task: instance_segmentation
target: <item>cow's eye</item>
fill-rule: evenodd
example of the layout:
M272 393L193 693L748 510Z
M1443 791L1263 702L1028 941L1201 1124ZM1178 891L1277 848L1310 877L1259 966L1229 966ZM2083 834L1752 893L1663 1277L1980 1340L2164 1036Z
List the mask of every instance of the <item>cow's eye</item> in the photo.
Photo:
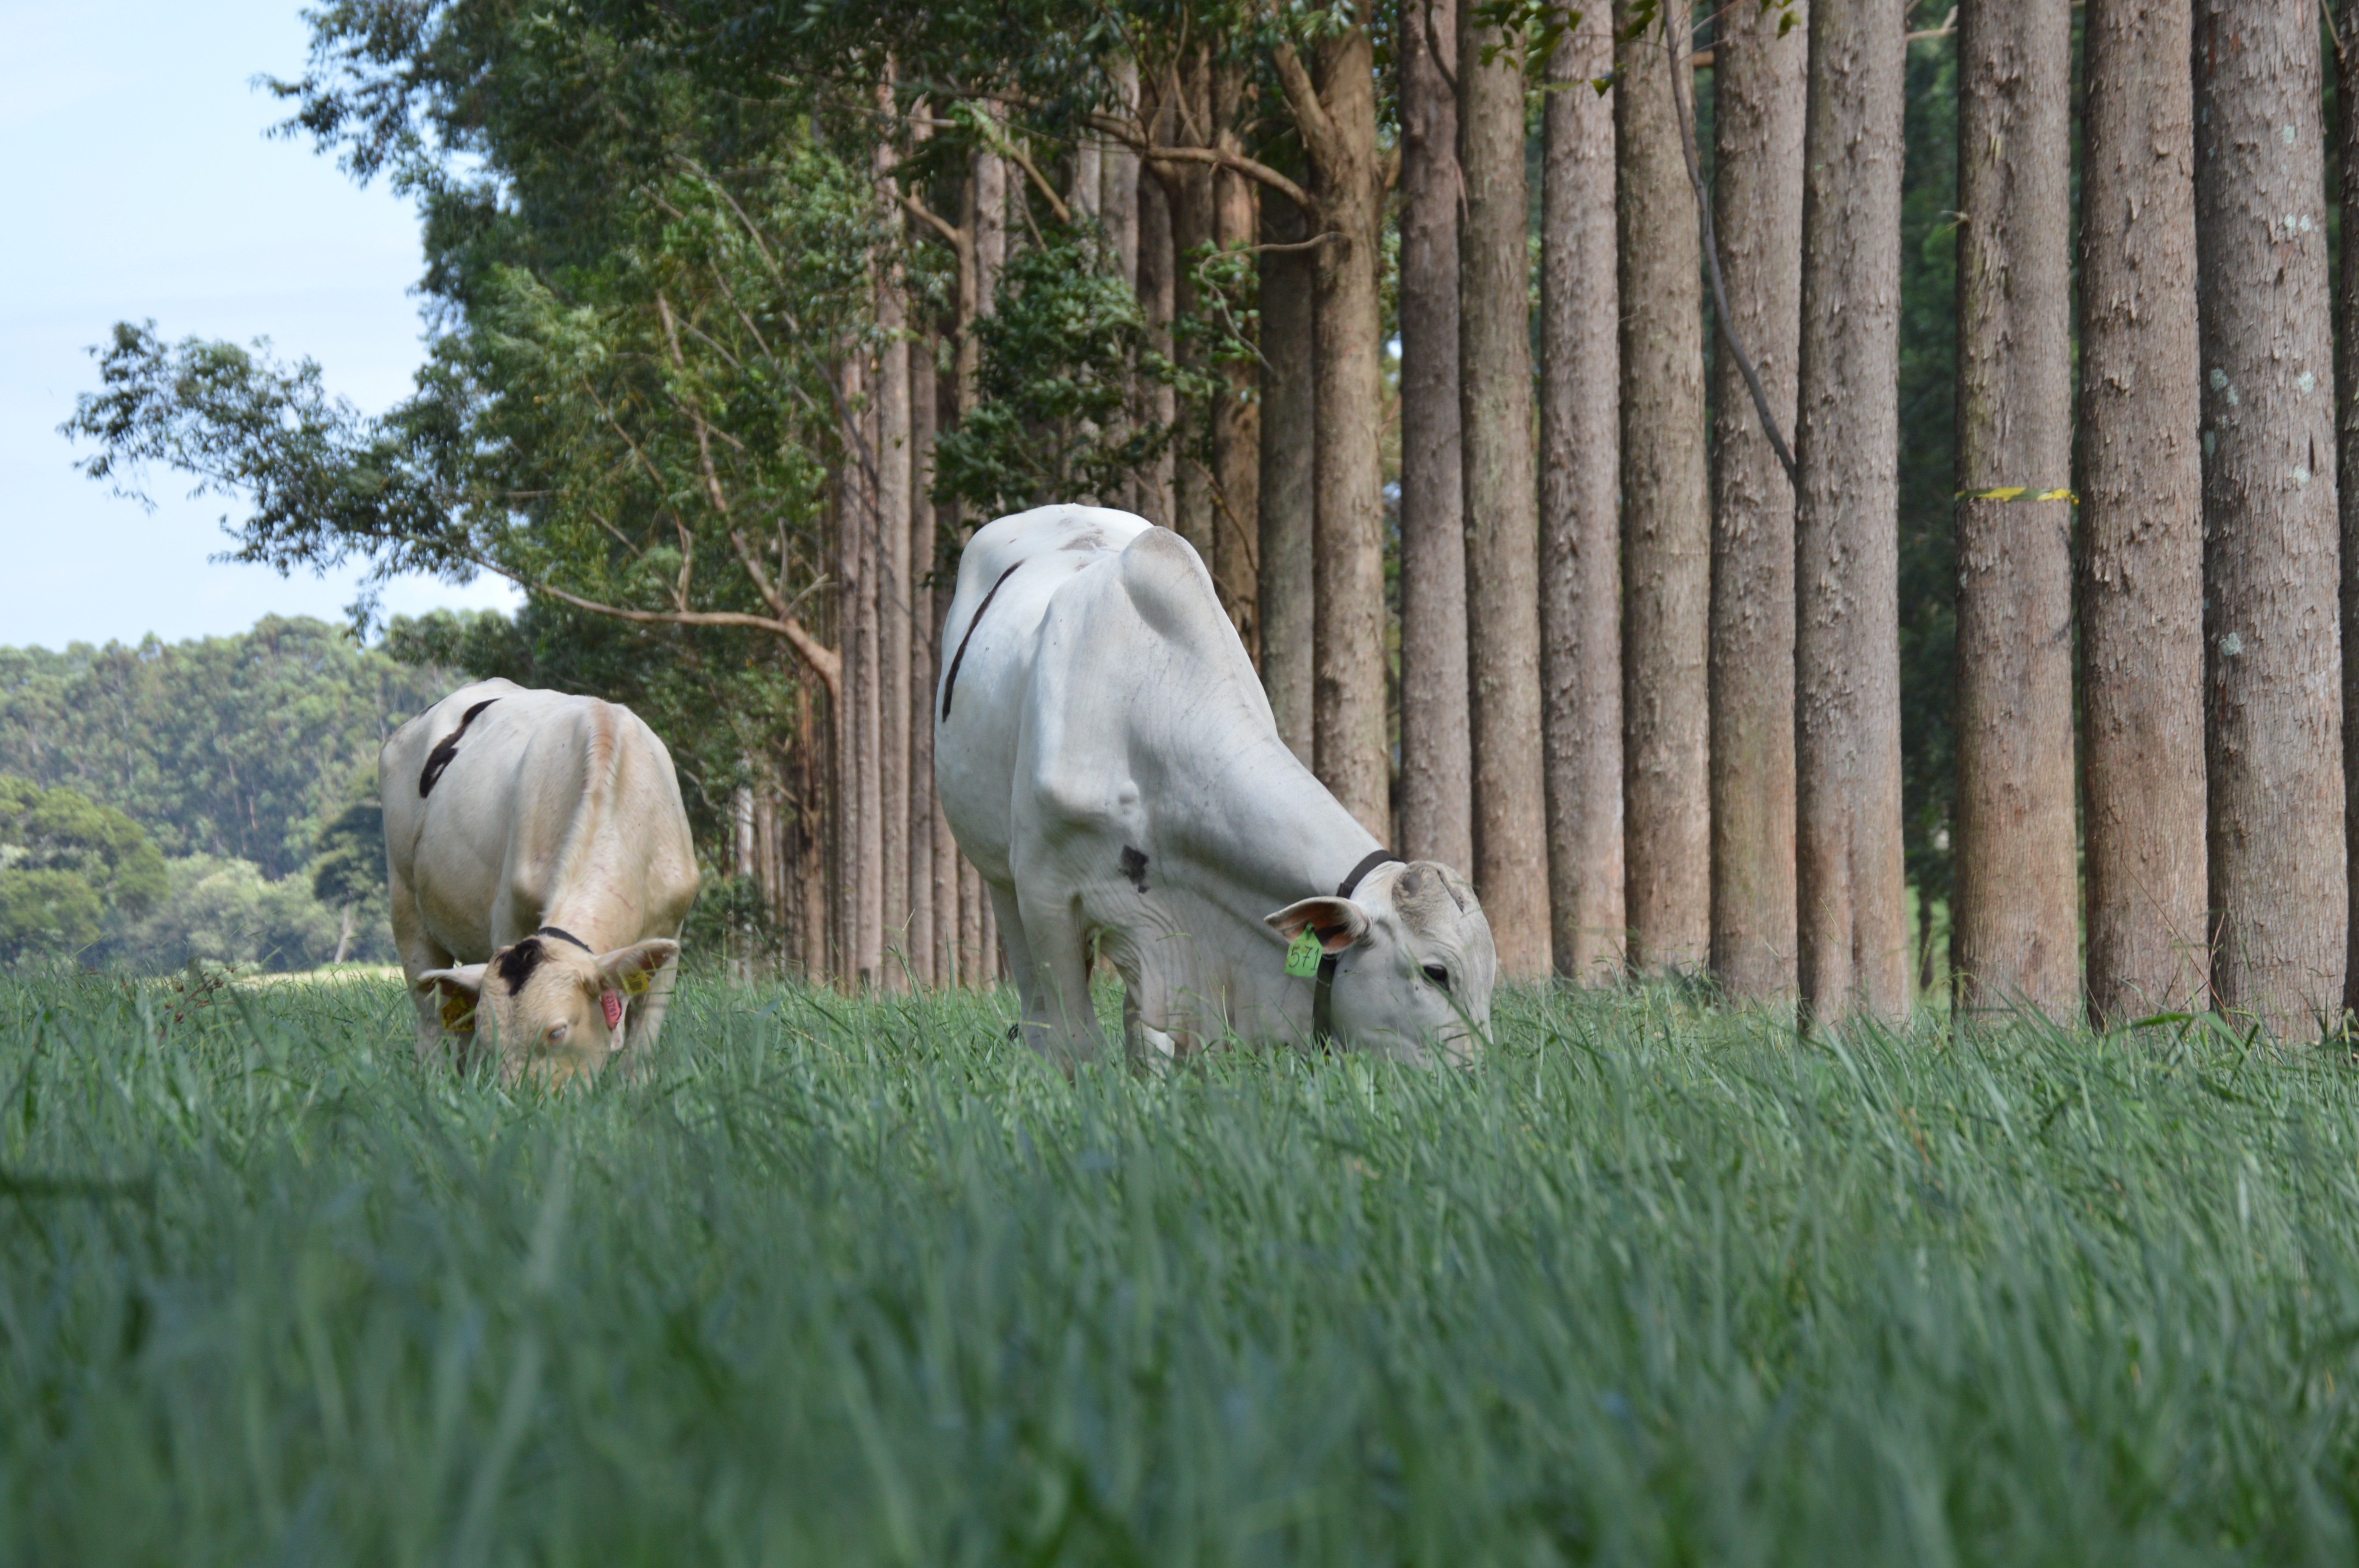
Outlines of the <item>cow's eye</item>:
M549 1029L546 1038L550 1044L560 1044L568 1034L570 1026L564 1022L559 1022Z
M1450 978L1448 970L1443 966L1433 964L1423 965L1422 971L1425 977L1437 987L1446 992L1450 989Z

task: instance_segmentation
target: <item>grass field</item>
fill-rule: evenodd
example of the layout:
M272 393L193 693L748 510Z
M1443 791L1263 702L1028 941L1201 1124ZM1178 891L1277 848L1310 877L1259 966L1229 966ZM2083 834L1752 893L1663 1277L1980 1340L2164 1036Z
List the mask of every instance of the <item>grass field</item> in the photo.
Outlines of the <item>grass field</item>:
M1867 1034L1805 1047L1769 1023L1645 994L1506 998L1484 1065L1429 1075L1342 1060L1226 1058L1159 1082L1095 1074L1070 1086L1006 1043L999 1000L853 1002L798 990L684 989L653 1081L549 1098L413 1071L398 989L381 983L237 989L193 1009L169 988L0 980L0 1562L11 1563L2136 1563L2351 1561L2359 1490L2359 1074L2339 1056L2270 1054L2190 1024L2108 1039L2027 1027L1962 1043Z

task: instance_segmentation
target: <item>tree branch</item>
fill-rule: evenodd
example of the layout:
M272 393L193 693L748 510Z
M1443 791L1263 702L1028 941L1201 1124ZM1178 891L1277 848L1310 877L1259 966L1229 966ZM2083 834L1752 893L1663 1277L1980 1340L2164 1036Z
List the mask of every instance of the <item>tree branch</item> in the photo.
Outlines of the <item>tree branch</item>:
M832 700L839 695L842 676L841 656L819 642L793 617L772 618L734 611L637 611L602 603L525 577L477 557L468 557L471 565L508 580L527 592L541 594L587 611L632 623L714 627L733 627L763 631L783 638L827 688Z
M897 201L910 215L930 226L955 248L962 246L964 239L963 231L934 212L917 199L905 192L897 190L894 194Z
M1686 168L1699 211L1702 247L1707 263L1719 326L1749 390L1765 435L1797 495L1799 488L1798 464L1777 425L1757 371L1740 341L1727 302L1710 200L1701 178L1693 125L1680 84L1686 70L1680 47L1681 29L1672 27L1667 12L1663 22L1672 94Z
M1309 73L1290 44L1282 41L1274 48L1271 57L1291 113L1316 166L1331 171L1341 168L1347 160L1336 126L1325 110Z
M1090 115L1093 126L1116 137L1147 159L1162 162L1210 164L1245 176L1280 192L1307 212L1313 211L1311 198L1300 186L1281 172L1246 156L1224 149L1155 143L1133 124L1103 114Z

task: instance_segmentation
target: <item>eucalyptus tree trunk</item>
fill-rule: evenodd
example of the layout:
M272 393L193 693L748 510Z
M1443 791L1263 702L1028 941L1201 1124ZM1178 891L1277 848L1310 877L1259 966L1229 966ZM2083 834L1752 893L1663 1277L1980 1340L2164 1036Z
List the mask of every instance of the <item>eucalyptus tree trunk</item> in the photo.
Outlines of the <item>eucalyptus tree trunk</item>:
M1382 841L1390 838L1382 560L1380 313L1378 285L1385 178L1377 148L1373 43L1364 27L1323 37L1315 47L1315 76L1283 45L1274 57L1313 170L1312 192L1325 241L1317 248L1314 385L1316 674L1314 698L1315 771L1342 804Z
M1684 27L1684 13L1665 9L1661 19L1624 43L1615 94L1621 341L1626 895L1634 968L1698 968L1708 959L1711 923L1708 666L1711 560L1699 227L1661 27ZM1615 0L1615 36L1625 36L1636 0Z
M1498 28L1481 27L1470 4L1459 9L1460 147L1465 200L1460 275L1460 368L1474 813L1475 885L1487 913L1503 977L1528 980L1545 978L1550 967L1539 664L1537 500L1534 471L1524 91L1521 46Z
M1149 170L1136 180L1136 294L1146 323L1148 351L1168 358L1173 351L1172 324L1176 306L1172 210L1160 172ZM1177 528L1179 521L1174 449L1180 411L1175 390L1166 383L1142 383L1137 389L1140 422L1174 438L1159 446L1137 481L1135 511L1152 524ZM1169 125L1177 118L1171 104L1163 102L1155 108L1158 141L1169 140Z
M1315 261L1305 250L1271 248L1260 255L1259 600L1263 681L1280 737L1305 766L1313 765L1314 626L1313 556L1315 402L1312 389ZM1261 229L1272 247L1301 245L1312 232L1303 214L1282 194L1266 189L1261 194Z
M1792 481L1762 427L1739 364L1722 337L1714 356L1713 560L1711 592L1710 712L1712 970L1732 998L1768 1001L1792 994L1796 975L1794 493ZM1800 318L1801 212L1808 41L1800 31L1780 38L1780 12L1741 4L1723 13L1714 45L1714 221L1732 327L1755 363L1781 433L1793 432Z
M1140 160L1135 149L1119 140L1105 143L1100 163L1101 194L1097 211L1103 227L1114 272L1123 279L1136 283L1138 264ZM1139 94L1138 69L1135 60L1122 59L1109 69L1119 115L1135 114Z
M1250 655L1258 665L1260 639L1258 599L1260 407L1256 396L1256 368L1249 361L1232 357L1221 363L1210 429L1213 549L1210 562L1221 597ZM1227 255L1249 254L1259 241L1256 184L1234 169L1216 169L1212 181L1212 240ZM1251 84L1240 61L1223 59L1212 65L1212 123L1215 144L1229 154L1244 154L1238 129L1252 111Z
M1457 105L1451 78L1457 57L1457 0L1404 0L1399 19L1401 186L1397 285L1400 339L1400 789L1399 852L1473 871L1474 851L1465 524L1459 376L1460 183Z
M911 622L911 654L902 705L908 733L908 785L907 807L908 921L907 948L913 975L919 985L940 985L942 968L937 927L936 806L932 764L932 697L938 664L939 626L930 579L935 569L936 524L930 492L938 415L936 342L930 332L920 331L909 344L908 397L911 481L906 535L907 589Z
M2057 1019L2078 1017L2081 1007L2072 705L2071 436L2070 164L2071 0L1966 0L1960 11L1960 70L1957 429L1958 486L1957 709L1959 811L1951 954L1960 1005L1972 1011L2028 1006ZM2020 487L2030 493L2003 500L1976 492Z
M2195 8L2196 206L2203 410L2210 902L2216 943L2212 979L2219 1006L2289 1038L2309 1033L2343 1003L2349 914L2344 816L2335 415L2323 187L2319 23L2310 10L2235 0L2200 0Z
M842 465L837 487L837 617L842 655L841 696L836 714L839 766L836 792L839 849L838 979L848 989L874 986L884 963L884 854L876 535L877 491L872 471L855 449ZM842 387L846 406L864 409L874 384L869 368L856 353L846 361ZM875 423L872 407L859 420L873 450Z
M2091 1011L2100 1024L2208 1001L2202 622L2202 524L2190 0L2091 0L2085 14L2078 480L2082 556L2079 585L2087 975Z
M1619 550L1618 295L1615 258L1614 103L1586 87L1613 69L1609 39L1578 32L1560 46L1549 69L1552 91L1546 97L1543 153L1540 418L1541 649L1551 946L1557 972L1584 981L1608 979L1622 968L1625 946Z
M973 205L970 222L974 254L973 272L977 317L995 314L996 287L1006 262L1009 183L1006 161L997 155L983 150L975 155L970 185ZM962 984L988 985L989 902L975 867L962 855L959 860L959 974ZM962 417L975 407L973 371L962 357L961 411ZM974 333L966 333L967 348L975 349Z
M1803 241L1803 311L1798 399L1797 609L1798 908L1800 986L1806 1017L1825 1022L1860 1012L1898 1022L1908 1009L1908 941L1901 834L1897 622L1897 361L1904 49L1902 9L1883 0L1813 0L1810 17Z
M877 275L876 321L880 336L875 407L875 513L866 521L875 555L875 594L878 622L879 806L878 836L881 840L880 917L885 948L897 957L881 966L878 979L889 989L903 989L908 979L910 912L910 680L913 610L908 521L911 503L910 384L907 301L899 266L887 263ZM900 212L893 196L897 160L889 141L880 140L875 156L880 224L887 233L899 227ZM892 106L890 85L879 89L886 111Z
M1203 314L1193 263L1213 234L1213 171L1207 163L1158 163L1170 216L1174 321L1194 322ZM1216 564L1213 485L1208 465L1211 409L1192 397L1179 401L1181 430L1175 457L1176 530L1195 548L1220 589ZM1179 71L1178 138L1184 145L1200 147L1211 146L1212 104L1210 46L1200 43L1190 49ZM1207 370L1200 341L1182 338L1177 342L1177 356L1183 368L1201 374Z
M2359 245L2343 245L2335 311L2338 415L2338 474L2359 461ZM2359 238L2359 15L2347 0L2339 8L2336 40L2340 207L2343 234ZM2353 910L2349 920L2352 953L2346 962L2344 1009L2350 1011L2359 1000L2359 661L2344 658L2343 692L2346 870ZM2359 623L2359 484L2338 486L2341 556L2340 625L2345 649Z

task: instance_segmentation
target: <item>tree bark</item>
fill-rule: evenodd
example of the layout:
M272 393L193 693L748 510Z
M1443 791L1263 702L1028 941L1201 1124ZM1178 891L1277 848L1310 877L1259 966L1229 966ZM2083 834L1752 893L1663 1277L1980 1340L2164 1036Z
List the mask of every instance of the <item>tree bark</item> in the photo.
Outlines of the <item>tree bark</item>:
M1248 654L1258 664L1260 629L1257 610L1260 408L1256 397L1256 368L1248 360L1231 358L1219 366L1220 386L1212 402L1211 431L1212 569L1218 589ZM1255 184L1233 168L1214 172L1212 239L1224 254L1249 253L1259 240ZM1212 66L1212 125L1216 146L1231 154L1245 152L1238 128L1251 111L1251 85L1241 61L1223 59Z
M1711 559L1698 218L1686 166L1660 20L1624 45L1615 97L1621 326L1625 730L1627 904L1634 968L1692 970L1708 961L1711 928L1711 849L1708 673ZM1615 36L1625 34L1635 0L1615 0Z
M2334 402L2324 212L2318 19L2306 8L2203 0L2195 6L2196 202L2203 409L2210 905L2215 931L2214 990L2220 1006L2288 1037L2307 1034L2343 1005L2349 913L2345 851Z
M2087 979L2092 1015L2101 1024L2157 1011L2200 1008L2209 1000L2203 731L2201 424L2189 0L2091 0L2085 15L2078 485L2083 552L2080 584Z
M1139 221L1138 188L1140 172L1139 156L1128 145L1118 140L1105 143L1100 166L1102 189L1099 211L1116 276L1136 284L1138 265ZM1125 59L1110 68L1118 114L1126 118L1136 116L1139 92L1136 61Z
M1135 149L1118 139L1106 142L1100 165L1101 189L1099 213L1104 232L1108 265L1136 294L1139 284L1140 160ZM1115 115L1129 121L1137 118L1139 93L1138 70L1135 60L1123 59L1109 68ZM1125 477L1116 493L1106 498L1109 504L1137 512L1141 509L1141 477L1135 473ZM1141 395L1135 379L1129 384L1127 416L1136 418Z
M930 492L938 415L936 343L931 332L920 331L910 345L908 394L911 480L908 530L908 591L912 621L911 654L903 707L908 730L908 879L909 916L907 946L914 976L920 986L940 985L941 968L937 925L936 820L931 711L938 657L939 625L930 579L935 569L936 524Z
M1551 84L1569 84L1547 95L1544 124L1540 523L1543 709L1553 958L1558 973L1583 981L1608 979L1622 968L1625 946L1619 540L1619 297L1614 257L1614 104L1585 85L1613 70L1610 39L1578 31L1562 44L1549 67Z
M1261 396L1259 606L1261 617L1263 680L1281 739L1307 767L1315 763L1313 735L1314 636L1313 552L1315 406L1312 388L1315 261L1302 251L1270 250L1260 255L1260 393ZM1262 230L1273 245L1299 244L1312 232L1303 214L1283 195L1266 189L1261 192Z
M911 503L910 396L907 299L899 266L888 260L877 277L876 321L881 340L875 395L876 512L865 523L874 532L878 639L879 785L881 858L880 918L886 947L897 957L882 965L879 977L887 989L905 989L912 967L908 958L910 912L910 676L914 602L910 592L909 518ZM895 154L889 141L879 139L875 168L880 202L879 221L888 233L900 227ZM889 84L879 88L883 109L890 113L892 90Z
M2341 553L2340 628L2347 650L2359 622L2359 485L2341 485L2339 472L2359 461L2359 245L2343 243L2335 312L2338 410L2338 503ZM2359 664L2346 657L2343 665L2343 737L2345 791L2346 880L2351 903L2343 1004L2346 1012L2359 1007ZM2344 235L2359 237L2359 16L2347 0L2340 7L2335 37L2341 218Z
M1325 240L1317 249L1314 372L1316 671L1314 696L1315 772L1342 805L1382 841L1391 831L1386 723L1380 445L1381 409L1379 273L1385 174L1378 158L1372 40L1364 28L1356 27L1321 38L1315 49L1316 80L1285 45L1275 58L1313 170L1312 192Z
M2071 501L1967 498L1958 502L1957 725L1959 809L1951 957L1961 1006L1970 1010L2035 1009L2056 1020L2080 1011L2076 822L2072 763ZM1960 12L1960 72L1957 429L1958 488L1968 494L1997 487L2029 487L2034 495L2067 489L2071 454L2069 243L2070 235L2070 0L1966 0Z
M1791 995L1796 977L1794 490L1763 428L1736 359L1721 338L1714 356L1713 549L1710 629L1711 964L1723 988L1736 1000L1771 1001ZM1723 13L1714 45L1715 222L1730 323L1754 362L1781 432L1793 432L1800 318L1801 213L1808 42L1805 34L1779 37L1780 13L1740 5Z
M1167 357L1173 351L1171 324L1176 311L1172 209L1161 177L1149 169L1136 182L1137 296L1146 322L1148 350ZM1139 479L1136 512L1152 524L1177 528L1179 521L1174 449L1178 440L1179 405L1175 389L1166 383L1143 383L1138 389L1140 420L1144 425L1169 433L1170 438L1159 447ZM1154 114L1158 141L1169 140L1169 126L1177 118L1171 104L1158 103Z
M1465 525L1460 398L1460 277L1458 111L1451 79L1457 58L1457 0L1403 0L1399 24L1402 195L1398 268L1400 442L1400 853L1472 871L1475 867Z
M1502 976L1527 981L1545 978L1550 966L1539 665L1537 499L1534 470L1524 90L1520 44L1499 29L1481 27L1469 4L1459 8L1460 157L1465 193L1460 278L1460 377L1473 787L1474 882L1490 921Z
M883 852L875 539L876 490L868 469L854 450L843 463L837 489L837 617L842 653L842 680L835 717L838 764L836 796L838 858L838 981L850 989L875 985L883 961ZM843 368L842 390L846 406L863 410L873 384L867 365L855 353ZM861 415L873 449L874 409Z
M1858 1011L1901 1022L1909 1003L1901 828L1897 624L1897 391L1899 226L1902 165L1904 45L1902 10L1881 0L1814 0L1810 15L1803 254L1803 309L1798 401L1797 600L1798 877L1800 987L1806 1019L1830 1022Z
M1193 265L1202 247L1212 243L1213 225L1213 171L1207 163L1158 163L1170 215L1174 321L1195 322L1203 312ZM1193 397L1179 400L1180 432L1175 438L1176 530L1195 548L1220 588L1215 564L1212 482L1208 468L1210 408ZM1211 73L1209 47L1201 43L1190 49L1178 72L1178 140L1188 146L1211 146ZM1177 337L1177 357L1185 369L1201 373L1206 369L1201 340Z

